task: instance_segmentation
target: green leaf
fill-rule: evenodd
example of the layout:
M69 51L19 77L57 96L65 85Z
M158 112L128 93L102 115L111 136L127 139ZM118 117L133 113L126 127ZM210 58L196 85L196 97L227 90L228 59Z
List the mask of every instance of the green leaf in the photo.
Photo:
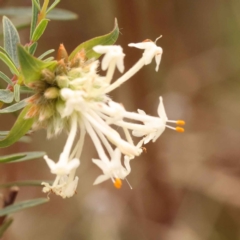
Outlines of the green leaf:
M34 119L33 118L25 119L26 114L30 108L31 106L32 105L27 105L22 111L18 117L15 123L9 133L4 139L0 140L0 146L1 148L10 146L11 145L17 141L29 131L34 121Z
M13 221L13 219L11 218L7 219L6 218L4 222L0 227L0 237L1 239L4 233L12 223Z
M11 103L13 100L14 95L13 92L9 91L11 90L0 89L0 101L6 103Z
M72 60L77 53L81 50L84 49L87 57L88 59L95 58L95 59L100 57L102 55L97 53L92 49L92 48L97 45L110 45L114 44L117 39L119 34L119 30L117 22L117 20L115 20L115 25L113 30L108 34L94 38L85 42L81 44L76 48L74 50L70 55L68 60Z
M70 20L74 20L78 18L78 15L77 14L67 10L61 9L55 8L57 9L54 9L49 13L47 15L48 18L52 20L65 20L63 21Z
M32 8L30 7L8 7L4 8L0 8L0 15L14 16L17 17L31 17L33 13L32 12ZM52 12L48 13L47 16L48 18L54 20L73 20L77 18L78 17L77 14L67 10L56 8L50 11ZM37 25L33 25L33 31L35 30L34 26L37 27L35 26ZM49 12L49 8L48 11Z
M38 14L40 10L40 7L39 0L32 0L32 18L31 22L30 35L30 39L32 39L33 33L36 28L38 18Z
M4 48L11 58L15 65L15 66L19 67L19 63L17 53L17 44L20 43L20 40L18 32L12 22L5 16L3 18L3 24L4 42Z
M27 103L26 99L23 100L17 103L3 109L0 109L0 113L8 113L15 112L23 108L29 104Z
M2 184L0 184L0 188L8 188L14 186L27 186L42 187L42 182L46 182L50 184L54 183L53 182L53 181L37 180L29 180L27 181L20 181L10 182Z
M20 93L30 93L34 94L36 92L34 90L29 88L25 86L20 86Z
M14 154L2 156L0 158L0 163L5 163L20 162L28 160L31 160L36 159L42 157L47 153L44 152L25 152L21 153Z
M42 60L42 59L56 50L53 49L51 49L47 51L42 54L37 58L41 60Z
M20 100L20 85L19 84L15 84L14 87L14 98L16 102L19 102Z
M9 67L10 71L14 74L19 75L19 71L17 69L15 65L12 61L7 55L6 53L0 52L0 59Z
M53 71L57 65L57 63L56 61L48 62L41 61L38 59L29 54L21 45L18 45L18 53L21 69L24 78L24 82L26 85L32 82L39 80L41 76L41 72L42 70L47 68L48 69L51 71Z
M3 216L16 212L20 211L24 209L29 208L42 204L46 203L50 200L46 198L39 198L37 199L24 201L16 203L12 205L6 207L0 210L0 217Z
M32 55L34 55L35 52L37 48L38 44L37 42L33 43L28 49L29 53Z
M13 83L9 77L4 74L4 73L0 71L0 78L1 78L7 83L12 86L13 86Z
M39 38L41 37L45 30L49 21L48 19L42 19L38 25L37 26L32 35L32 36L31 40L35 42L38 41Z
M61 0L55 0L52 4L47 10L46 13L48 13L53 10L60 1Z

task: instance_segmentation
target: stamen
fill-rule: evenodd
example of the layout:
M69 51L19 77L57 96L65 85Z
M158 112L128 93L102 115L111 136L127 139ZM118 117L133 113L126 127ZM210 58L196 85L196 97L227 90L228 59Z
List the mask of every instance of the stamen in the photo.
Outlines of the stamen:
M184 126L185 125L185 121L181 120L177 120L176 123L178 125Z
M177 127L175 128L177 132L182 133L184 132L184 128L180 127Z
M157 37L154 43L156 44L159 39L163 37L162 36L161 34L158 38Z
M116 179L114 183L115 188L120 189L122 185L122 183L121 179L117 178Z

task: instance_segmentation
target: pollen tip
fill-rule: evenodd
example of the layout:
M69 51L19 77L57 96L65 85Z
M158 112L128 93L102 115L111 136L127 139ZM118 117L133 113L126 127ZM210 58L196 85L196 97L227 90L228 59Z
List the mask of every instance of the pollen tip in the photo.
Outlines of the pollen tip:
M182 133L184 132L184 128L180 127L177 127L175 128L177 132Z
M116 179L114 183L115 188L120 189L122 185L122 183L121 179L117 178Z
M181 125L181 126L185 125L185 121L181 120L177 120L176 123L177 125Z

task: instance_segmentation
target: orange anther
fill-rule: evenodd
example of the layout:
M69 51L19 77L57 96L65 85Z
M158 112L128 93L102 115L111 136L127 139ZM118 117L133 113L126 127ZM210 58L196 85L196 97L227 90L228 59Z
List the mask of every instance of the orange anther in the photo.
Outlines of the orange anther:
M120 189L122 185L122 183L121 179L117 178L116 179L114 183L114 186L118 189Z
M180 127L177 127L175 128L177 132L182 133L184 132L184 128Z
M181 120L177 120L176 123L177 125L181 125L181 126L185 125L185 121Z

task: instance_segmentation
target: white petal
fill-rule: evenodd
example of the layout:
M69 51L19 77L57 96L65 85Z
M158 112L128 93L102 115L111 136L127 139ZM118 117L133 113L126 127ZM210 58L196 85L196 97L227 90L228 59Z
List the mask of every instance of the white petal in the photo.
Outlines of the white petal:
M99 175L101 176L97 177L93 184L94 185L100 184L101 183L111 178L109 177L111 176L103 175Z
M70 161L67 165L67 167L69 172L72 171L72 170L77 168L80 164L80 160L76 158L74 158L74 159Z
M108 168L107 164L105 163L101 160L96 159L92 159L92 162L98 166L104 173Z
M77 177L75 177L74 181L71 182L67 184L67 185L64 190L63 195L64 193L64 196L69 198L73 196L76 192L76 190L78 183L79 178Z
M130 47L135 47L141 49L145 49L149 46L146 45L147 42L143 42L139 43L131 43L127 45Z
M158 71L161 60L162 54L162 48L159 47L159 51L155 56L156 66L155 71L156 69L156 73Z
M93 50L98 53L102 54L107 52L109 50L105 47L107 46L98 45L94 47L93 46Z
M114 161L114 164L118 166L121 165L121 153L119 149L117 148L116 148L113 153L112 160L113 163Z
M124 54L122 58L121 56L120 60L119 58L116 64L119 71L122 73L124 72L124 62L123 61L125 54Z
M168 120L165 110L163 103L163 101L162 97L159 97L160 102L158 108L158 114L161 119L166 122Z
M51 171L55 169L56 167L56 163L52 160L49 158L48 157L46 154L43 158L44 158Z

